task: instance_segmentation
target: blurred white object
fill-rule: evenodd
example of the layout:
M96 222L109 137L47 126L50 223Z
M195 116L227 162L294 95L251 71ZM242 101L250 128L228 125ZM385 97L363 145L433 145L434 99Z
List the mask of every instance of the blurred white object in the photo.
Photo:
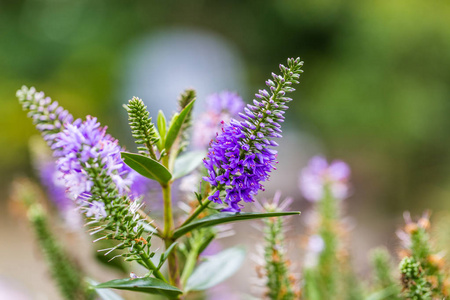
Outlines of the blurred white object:
M210 32L197 29L172 28L159 31L143 37L131 45L126 55L125 64L120 72L123 76L123 89L120 93L122 102L134 96L140 97L148 105L151 115L155 120L158 110L163 110L167 116L177 108L177 100L180 93L187 88L194 88L197 92L196 112L204 108L204 102L207 95L226 89L243 93L244 89L243 63L237 51L223 38Z
M15 284L8 281L0 278L0 299L4 299L25 300L31 300L32 298L28 295L23 292L22 293L23 287L17 286Z

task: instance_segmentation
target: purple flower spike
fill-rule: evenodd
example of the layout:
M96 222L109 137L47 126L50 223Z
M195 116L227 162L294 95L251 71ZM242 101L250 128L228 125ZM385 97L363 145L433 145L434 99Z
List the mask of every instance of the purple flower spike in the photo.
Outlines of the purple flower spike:
M203 178L218 190L208 199L219 204L224 202L227 206L223 211L239 212L243 206L240 202L254 202L253 197L264 187L261 183L268 180L271 172L275 167L277 155L276 151L267 147L278 145L270 140L270 138L281 137L279 127L281 127L279 123L283 122L283 109L288 107L284 105L287 100L282 96L293 88L288 87L293 83L298 83L303 63L298 59L288 59L288 67L280 68L282 76L274 75L274 81L269 80L265 83L270 89L270 93L266 90L260 90L256 97L261 100L253 100L254 105L248 105L240 115L243 121L232 120L223 126L222 131L211 144L207 157L204 161L209 176ZM220 199L220 190L226 193L224 199Z
M223 92L210 95L206 100L207 106L207 110L202 114L194 125L193 136L193 144L196 148L205 149L218 132L220 132L222 125L221 121L228 122L232 118L237 116L239 112L244 108L244 103L241 97L236 93L224 91Z
M330 165L323 156L317 156L312 158L308 164L308 166L301 171L299 181L299 187L305 199L313 202L320 201L325 195L326 188L328 187L331 196L339 200L344 199L349 196L349 189L348 182L350 175L350 169L346 163L342 161L333 161Z
M58 168L64 175L63 176L70 195L75 199L79 198L83 193L90 193L93 183L90 175L86 171L86 166L100 167L102 172L110 176L120 194L127 192L131 183L129 176L130 170L123 162L120 155L121 149L117 141L105 133L106 127L101 127L96 118L88 116L86 121L79 125L67 124L65 129L59 133L53 147L55 151L55 156L59 158L57 162Z

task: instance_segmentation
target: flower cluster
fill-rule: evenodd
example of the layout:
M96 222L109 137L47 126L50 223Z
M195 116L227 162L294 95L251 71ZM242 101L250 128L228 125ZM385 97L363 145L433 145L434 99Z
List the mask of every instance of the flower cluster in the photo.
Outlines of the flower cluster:
M60 174L69 195L90 220L88 225L98 225L90 230L92 235L104 231L104 236L99 239L114 239L121 242L108 250L107 254L114 250L129 247L129 253L122 254L130 260L142 260L150 255L150 245L151 234L143 238L144 227L138 210L142 207L137 194L130 191L130 186L138 175L122 162L121 153L122 149L116 140L106 133L106 127L101 127L97 119L89 116L84 122L79 119L73 121L73 117L49 98L44 98L42 93L36 93L35 89L23 87L17 94L24 108L29 110L29 116L35 121L36 125L52 149L57 160L57 170Z
M403 230L399 230L397 234L401 241L404 249L400 250L399 254L402 259L399 265L402 278L402 286L403 284L402 294L409 299L443 299L448 296L449 290L448 279L445 270L446 262L444 256L444 252L436 252L432 243L429 231L430 227L429 212L425 212L417 222L412 221L410 214L407 211L404 215L405 222L405 226Z
M220 130L222 122L228 123L232 118L237 117L239 112L244 108L244 103L241 97L236 93L225 91L223 92L210 95L207 99L206 102L207 107L205 112L200 116L194 125L193 136L193 146L200 149L206 148L211 141Z
M314 202L322 200L324 198L327 188L333 198L338 199L345 199L349 194L349 189L348 182L350 174L350 169L346 163L342 161L334 161L329 165L324 157L316 156L309 161L308 166L301 171L299 179L299 187L305 199Z
M120 194L124 194L129 189L128 186L132 183L127 175L131 171L123 162L120 155L121 149L116 140L106 133L106 127L102 128L96 118L88 116L86 121L77 126L72 124L66 124L65 129L58 134L53 148L55 151L55 156L59 157L57 164L59 169L64 175L63 177L69 190L71 196L75 199L86 193L90 193L91 189L94 184L95 177L91 178L86 169L99 169L99 172L104 173L111 178Z
M263 280L265 296L271 299L298 299L300 294L296 287L300 286L297 279L291 272L290 267L291 263L287 256L286 248L285 235L287 228L286 223L286 219L280 218L268 218L264 220L264 230L263 228L265 242L262 250L264 259L260 260L261 264L257 267L258 273L258 277ZM274 196L272 201L265 200L260 204L257 200L255 203L258 211L266 213L281 212L286 211L292 202L292 198L287 198L281 201L281 192L277 191Z
M224 200L227 205L226 211L240 212L242 206L241 201L252 202L254 197L263 187L261 183L269 179L270 172L275 168L277 152L269 147L278 145L271 138L281 137L280 123L284 121L283 113L289 107L285 104L293 99L285 97L285 93L294 91L291 85L298 82L303 62L299 58L295 59L288 59L288 66L280 65L281 75L272 74L274 80L269 80L265 83L269 88L270 92L266 90L260 90L256 96L259 100L253 100L253 105L248 105L240 115L243 121L232 120L223 126L222 131L211 144L207 157L204 161L209 176L203 178L216 188L215 193L208 199L217 203L222 203L221 192L225 191L226 195Z

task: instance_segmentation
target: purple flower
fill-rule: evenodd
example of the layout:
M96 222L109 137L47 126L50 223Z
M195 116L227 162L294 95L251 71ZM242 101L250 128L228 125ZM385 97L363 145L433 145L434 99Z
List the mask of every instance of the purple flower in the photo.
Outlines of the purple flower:
M241 97L236 93L228 91L221 91L223 92L213 94L208 97L206 101L207 101L207 107L208 111L211 111L217 114L226 113L232 116L236 116L240 112L241 112L244 107L244 103Z
M211 144L208 154L204 162L209 175L203 179L208 182L217 189L208 199L217 203L227 203L227 208L223 211L239 212L243 206L240 202L253 202L253 198L263 186L261 183L269 179L270 172L275 168L277 152L269 147L279 145L270 139L281 137L280 123L284 121L283 113L287 108L286 103L293 100L284 96L286 92L290 92L294 90L291 86L300 77L302 62L298 59L288 59L288 67L280 65L283 76L273 74L274 81L268 79L266 83L270 91L260 90L256 96L259 100L254 100L252 105L248 105L240 115L243 121L232 120L223 126L222 131ZM221 191L225 191L225 197L222 201Z
M343 199L349 196L349 189L348 182L350 175L350 169L346 163L342 161L334 161L329 165L326 159L320 156L316 156L309 161L308 166L301 171L299 179L299 187L305 199L315 202L321 200L325 195L327 187L332 197L338 199Z
M89 194L94 184L92 179L102 174L88 174L88 170L94 171L98 169L100 173L104 173L110 177L120 194L127 192L131 183L129 177L130 169L123 162L120 155L121 149L117 141L105 133L107 127L101 127L96 118L88 116L86 121L78 125L70 124L66 124L65 129L59 133L53 147L55 151L55 156L59 158L57 162L58 168L63 174L64 179L69 192L74 199L78 199L82 194L87 193Z
M106 218L107 214L105 210L105 205L103 202L97 201L91 201L93 202L89 203L89 207L86 210L86 216L95 218L96 220L100 220Z
M244 103L238 94L227 91L222 91L224 92L214 94L209 96L206 101L207 105L207 109L198 119L194 124L193 137L193 145L197 148L205 149L211 141L222 128L221 121L228 122L234 117L237 117L238 113L243 109Z

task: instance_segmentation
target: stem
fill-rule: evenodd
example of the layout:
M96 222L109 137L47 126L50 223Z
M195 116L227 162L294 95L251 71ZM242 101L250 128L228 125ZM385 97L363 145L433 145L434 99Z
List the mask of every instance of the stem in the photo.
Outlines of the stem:
M156 278L160 279L167 283L167 281L160 271L159 271L145 252L138 244L133 245L138 252L140 257L149 270L152 270Z
M163 198L164 208L164 229L163 236L166 240L167 239L171 236L174 226L171 198L171 185L170 183L167 185L162 185Z
M195 247L191 250L186 260L186 261L181 277L181 287L185 287L187 282L195 267L197 261L198 255L199 247L202 243L196 243Z
M151 143L147 141L145 144L145 145L149 151L149 155L152 156L150 157L156 160L156 155L154 151L153 147Z
M180 227L182 227L194 220L204 209L208 207L208 205L213 201L207 200L209 199L204 199L204 202L196 208L194 212L186 219Z
M169 278L170 284L171 284L177 287L180 287L180 275L178 266L178 262L176 254L176 249L173 249L168 258L168 264ZM165 244L166 250L172 245L174 241L171 239L165 239Z

